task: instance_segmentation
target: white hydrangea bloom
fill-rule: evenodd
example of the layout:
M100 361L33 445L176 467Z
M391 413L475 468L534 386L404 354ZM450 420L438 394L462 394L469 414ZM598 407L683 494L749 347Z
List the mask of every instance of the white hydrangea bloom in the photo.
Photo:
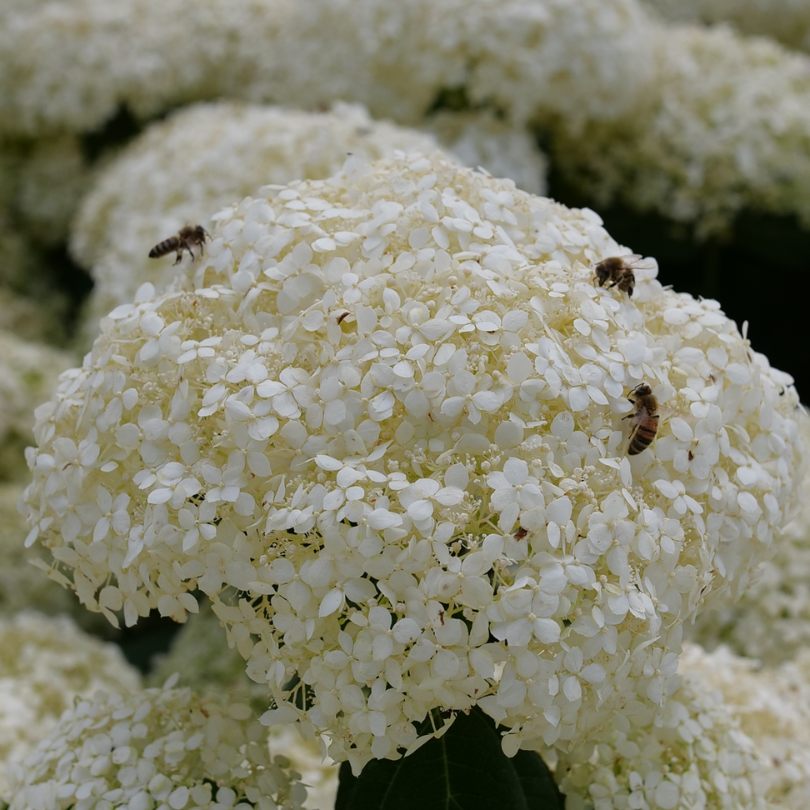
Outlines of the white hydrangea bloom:
M0 764L19 763L27 757L43 737L50 733L62 713L73 705L75 695L86 697L101 689L113 691L133 691L140 687L140 676L124 659L119 648L85 634L67 617L49 617L33 612L24 612L12 617L0 617ZM0 766L0 802L5 796L7 788L5 769Z
M374 115L412 124L421 120L444 88L465 86L472 102L487 102L520 122L548 112L580 121L613 118L629 107L648 78L651 51L644 33L648 20L635 0L466 0L362 0L337 4L329 0L193 0L118 0L113 7L105 0L60 0L56 2L5 3L0 21L0 125L4 131L34 136L50 131L86 131L98 128L124 105L141 118L198 99L224 97L293 104L313 109L338 99L365 103Z
M697 645L686 645L680 668L687 676L698 675L710 688L720 690L727 708L745 734L752 739L759 753L767 758L770 784L766 796L776 807L805 810L810 794L810 672L810 649L801 650L794 661L786 662L777 668L758 669L757 662L735 656L728 648L722 647L708 654Z
M644 33L650 23L636 0L580 0L576 5L562 0L411 0L393 4L383 0L365 0L337 5L329 0L319 0L300 6L284 21L280 55L286 66L297 56L296 70L285 70L284 101L318 105L338 97L365 103L374 114L409 123L420 122L444 90L463 88L471 103L493 106L518 125L551 113L575 122L615 118L631 106L648 80L653 56ZM251 93L264 94L264 79L258 76ZM325 32L335 39L324 44Z
M301 807L307 792L283 755L271 759L265 740L266 732L252 717L251 709L244 704L196 697L189 689L175 689L170 681L162 688L147 689L129 696L101 692L71 708L25 762L11 771L10 810L61 810L66 807L184 808L290 810Z
M558 168L603 203L619 198L638 210L652 210L678 221L693 223L699 236L725 229L741 209L763 210L779 214L795 214L806 224L810 219L810 60L763 39L747 39L725 28L709 29L689 25L651 27L649 34L657 56L655 78L645 99L619 122L591 125L572 133L563 121L551 152Z
M517 127L499 119L492 112L441 112L427 119L426 124L463 164L473 168L482 168L494 176L514 180L519 189L540 195L545 194L546 188L547 161L529 130L524 127Z
M799 514L782 529L776 539L774 557L762 565L743 594L733 605L703 612L692 627L686 627L687 634L709 650L724 641L738 653L773 666L794 657L797 650L810 649L810 470L802 480L798 501ZM801 409L800 430L806 447L810 442L810 415Z
M769 36L791 47L810 51L810 7L805 0L643 0L665 19L684 22L688 21L714 23L729 23L742 32L751 35Z
M55 387L59 374L75 363L72 355L49 346L27 342L9 333L0 332L0 479L17 480L25 476L24 447L32 442L32 428L34 421L34 408L49 396Z
M190 223L208 224L210 213L253 192L266 183L286 183L296 179L328 177L341 167L348 152L369 160L389 155L396 151L433 151L439 145L431 135L372 120L361 106L337 104L330 113L311 113L275 107L264 107L228 102L194 105L176 113L167 120L151 126L102 171L91 191L83 201L72 229L71 247L74 258L92 273L95 284L87 317L91 341L97 334L98 319L120 304L131 301L139 286L147 281L164 288L177 275L171 259L154 260L147 257L151 247Z
M691 810L696 807L717 810L769 810L772 806L765 797L769 782L769 765L754 742L741 731L734 711L697 671L686 675L681 686L658 713L647 711L617 717L613 727L595 735L579 748L558 758L555 778L566 797L565 810Z
M638 271L635 297L596 284L593 262L622 252L592 211L571 210L437 157L402 156L368 165L352 159L334 178L271 187L218 214L207 254L161 296L145 284L136 303L114 309L82 368L64 376L54 399L37 410L37 446L28 456L34 479L25 496L32 531L73 578L82 601L95 611L123 610L128 625L154 608L181 621L196 608L195 587L212 598L254 680L267 684L278 706L265 720L301 723L305 731L331 734L330 756L359 766L370 757L394 757L415 742L414 722L433 709L464 709L476 703L513 730L504 747L513 753L521 743L569 745L634 700L662 701L672 686L683 622L723 591L740 592L782 521L801 454L791 380L754 352L716 303L662 289L653 270ZM627 458L627 393L643 380L652 386L665 414L655 443L641 454ZM302 709L296 695L304 685L312 702ZM296 672L302 683L291 692L283 687Z

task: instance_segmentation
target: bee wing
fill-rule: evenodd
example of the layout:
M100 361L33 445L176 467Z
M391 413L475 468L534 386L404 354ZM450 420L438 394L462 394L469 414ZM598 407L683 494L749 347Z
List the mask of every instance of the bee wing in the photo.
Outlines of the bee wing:
M666 405L662 405L659 403L658 407L659 423L662 423L682 414L678 409Z
M642 258L639 254L633 254L633 257L623 257L625 261L632 269L645 270L654 270L658 268L657 260L651 257Z

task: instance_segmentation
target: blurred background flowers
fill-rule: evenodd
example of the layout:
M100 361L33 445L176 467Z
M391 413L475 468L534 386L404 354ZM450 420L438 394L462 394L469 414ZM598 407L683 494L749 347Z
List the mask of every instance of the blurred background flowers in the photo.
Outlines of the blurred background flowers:
M0 757L19 764L55 727L61 713L100 688L143 697L141 679L158 691L179 728L194 726L195 700L236 691L245 705L263 711L262 695L207 604L182 627L153 613L131 628L116 628L82 606L37 546L24 548L28 530L16 504L30 476L23 449L33 442L34 409L50 397L60 372L78 365L98 334L100 318L135 299L145 282L161 291L176 277L176 267L147 259L149 248L191 221L210 227L209 216L268 185L326 178L340 170L348 154L370 161L399 151L442 152L452 161L513 180L519 189L597 211L615 242L658 259L660 283L719 302L772 364L794 376L800 399L810 398L810 364L803 311L810 289L810 5L796 0L310 0L6 0L0 6L0 589ZM803 808L810 786L807 728L810 641L810 518L805 482L802 506L740 599L700 613L680 670L688 674L662 726L644 717L632 729L618 729L557 763L571 808L603 806L598 799L641 791L650 807L674 807L652 773L676 760L709 783L716 749L737 761L738 791L715 782L709 798L753 807L757 769L775 769L777 777L766 796L776 806ZM276 774L278 802L301 802L290 768L311 786L305 807L331 807L336 777L313 743L271 737L270 751L287 755ZM80 710L98 719L120 710L98 699ZM204 698L194 698L163 684L173 672ZM700 753L689 745L696 716L708 731ZM618 773L615 751L635 764ZM230 732L250 738L247 721ZM688 779L681 795L697 802ZM26 778L15 770L18 797Z

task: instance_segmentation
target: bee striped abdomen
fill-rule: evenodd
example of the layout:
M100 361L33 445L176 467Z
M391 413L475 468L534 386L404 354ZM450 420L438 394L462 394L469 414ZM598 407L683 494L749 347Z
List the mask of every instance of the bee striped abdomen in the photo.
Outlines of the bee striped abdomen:
M638 416L639 421L633 434L631 435L628 450L628 455L635 455L644 451L653 441L657 433L659 416L657 415Z
M149 258L159 258L177 250L181 245L180 239L176 236L174 236L164 240L152 248L149 253Z
M627 454L630 456L639 454L649 447L658 432L658 403L649 385L641 382L631 393L627 399L635 406L635 412L624 418L631 418L631 430Z

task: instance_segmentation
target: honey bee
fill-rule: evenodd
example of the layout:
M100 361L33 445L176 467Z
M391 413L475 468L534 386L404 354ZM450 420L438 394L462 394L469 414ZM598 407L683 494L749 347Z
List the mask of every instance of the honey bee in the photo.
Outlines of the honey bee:
M152 248L149 253L149 258L159 258L176 250L176 260L173 265L181 263L183 251L188 251L194 259L194 247L199 246L201 256L205 242L210 236L206 230L200 225L192 226L186 225L177 234L164 240Z
M623 418L631 418L631 429L627 454L631 456L643 452L652 442L657 434L659 417L657 400L648 384L641 382L631 393L628 399L636 408L634 413Z
M596 264L594 268L599 286L605 286L606 282L610 281L609 287L617 286L622 291L627 293L632 298L635 282L634 269L652 269L656 266L653 259L644 259L638 254L631 254L623 257L609 257Z

